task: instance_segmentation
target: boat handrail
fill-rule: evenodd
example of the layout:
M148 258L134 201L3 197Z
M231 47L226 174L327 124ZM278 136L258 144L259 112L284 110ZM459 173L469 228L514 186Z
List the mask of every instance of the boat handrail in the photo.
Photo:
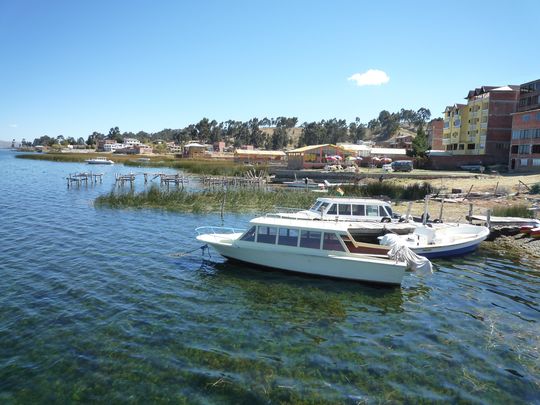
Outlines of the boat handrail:
M198 235L206 234L210 233L215 234L227 234L244 233L246 229L232 228L234 227L212 226L203 226L195 229Z

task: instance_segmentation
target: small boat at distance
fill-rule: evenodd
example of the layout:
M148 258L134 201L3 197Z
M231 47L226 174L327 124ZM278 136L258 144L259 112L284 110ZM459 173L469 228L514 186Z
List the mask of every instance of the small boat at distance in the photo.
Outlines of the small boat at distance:
M348 231L350 223L340 222L300 220L268 216L251 219L249 230L241 231L218 227L197 227L197 240L208 244L226 258L260 266L305 274L385 284L401 284L406 268L413 266L397 258L378 256L381 246L373 244L362 244L355 241ZM367 252L369 247L373 247L373 253Z
M109 165L114 164L114 161L111 160L104 157L98 157L94 158L85 160L86 163L91 164L104 164Z

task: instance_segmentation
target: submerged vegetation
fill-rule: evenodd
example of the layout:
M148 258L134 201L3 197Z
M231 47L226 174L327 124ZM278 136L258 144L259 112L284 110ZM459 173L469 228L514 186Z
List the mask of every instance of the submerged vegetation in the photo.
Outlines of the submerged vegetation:
M186 191L182 189L170 191L154 186L149 189L138 193L132 192L112 191L95 199L95 206L105 206L113 208L150 208L163 209L172 211L198 213L211 212L239 212L254 211L267 212L277 207L288 207L304 209L312 205L320 194L309 192L279 188L271 191L260 189L247 189L217 190L197 192ZM431 186L427 183L402 186L389 183L371 183L366 186L342 186L346 197L374 197L385 196L395 200L402 199L406 200L421 199L432 190ZM336 191L331 191L328 196L336 195Z

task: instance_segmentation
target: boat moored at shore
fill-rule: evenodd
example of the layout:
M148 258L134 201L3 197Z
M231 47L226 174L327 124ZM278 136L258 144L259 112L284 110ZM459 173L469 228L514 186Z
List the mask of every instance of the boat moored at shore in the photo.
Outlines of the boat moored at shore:
M403 261L381 256L380 253L385 251L384 247L356 242L348 231L349 223L341 222L300 220L275 217L259 217L250 221L250 228L245 231L211 227L197 227L198 240L211 246L224 257L256 265L305 274L385 284L401 284L406 269L408 265ZM373 249L370 254L369 248Z
M101 164L110 165L114 164L114 161L111 160L104 157L95 157L97 158L87 159L85 162L89 164Z

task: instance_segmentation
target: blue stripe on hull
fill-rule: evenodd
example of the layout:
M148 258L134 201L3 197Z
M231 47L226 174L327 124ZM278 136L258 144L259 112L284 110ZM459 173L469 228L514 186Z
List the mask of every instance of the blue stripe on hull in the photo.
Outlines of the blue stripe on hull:
M476 250L478 246L478 244L473 245L456 249L451 249L442 251L426 252L421 252L413 250L416 253L429 259L440 258L445 257L460 256L465 254L470 253Z

